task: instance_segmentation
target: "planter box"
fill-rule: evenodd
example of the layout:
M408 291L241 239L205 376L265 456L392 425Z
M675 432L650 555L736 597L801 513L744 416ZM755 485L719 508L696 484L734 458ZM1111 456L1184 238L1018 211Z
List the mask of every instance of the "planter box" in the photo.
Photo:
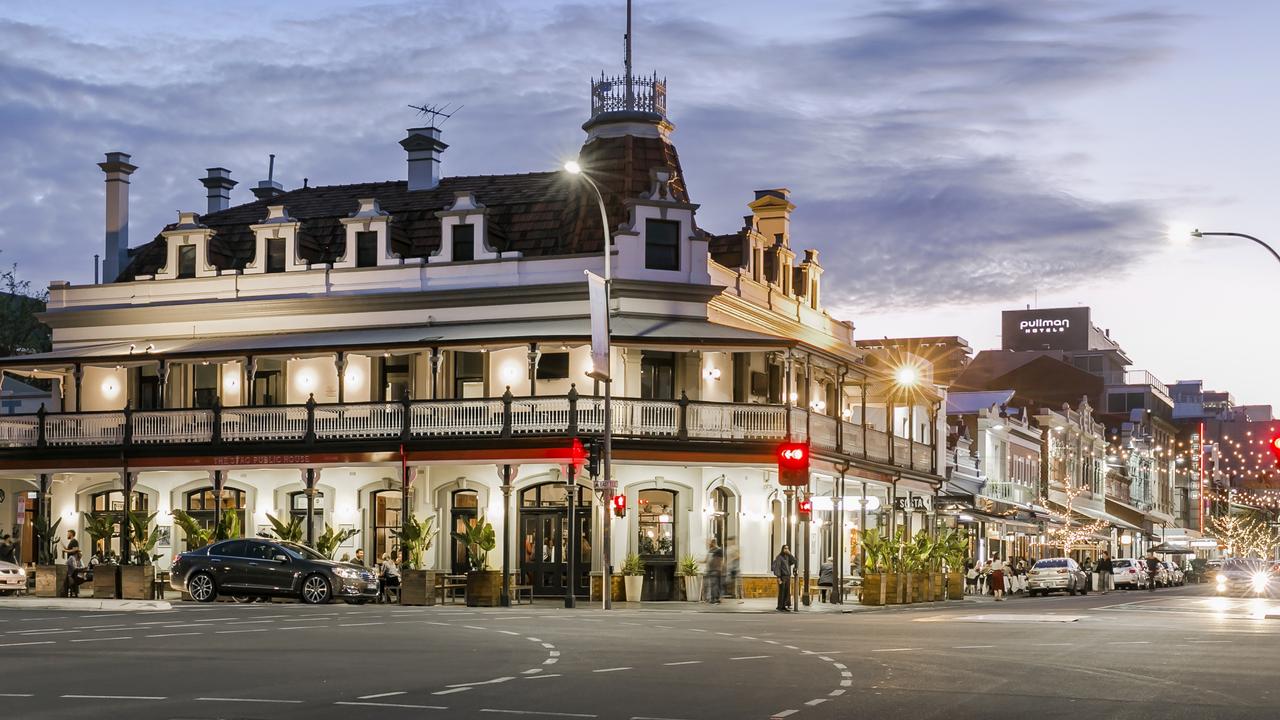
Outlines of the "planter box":
M628 575L623 578L624 582L626 602L640 602L642 596L644 581L644 575Z
M155 578L155 570L153 565L125 565L120 567L121 583L121 595L122 599L139 600L147 600L152 599L152 584Z
M103 599L113 599L118 597L120 566L113 564L100 564L94 568L94 576L92 584L94 598Z
M700 601L702 594L702 577L697 575L690 575L686 576L682 576L685 597L685 601L696 602Z
M957 572L946 573L946 599L951 600L960 600L964 598L964 591L965 577L963 573Z
M467 573L466 592L466 606L471 607L496 607L500 605L501 597L501 571L472 571Z
M36 567L35 576L35 589L37 597L51 598L64 596L66 588L66 565L57 565L40 565Z
M935 572L930 574L931 588L930 601L945 601L947 598L947 592L946 575L941 572Z
M428 570L403 569L400 590L400 604L404 605L425 606L432 606L436 604L437 598L436 586L439 575L436 571Z
M903 602L903 589L902 576L895 573L869 573L864 576L861 604L874 606L899 604Z

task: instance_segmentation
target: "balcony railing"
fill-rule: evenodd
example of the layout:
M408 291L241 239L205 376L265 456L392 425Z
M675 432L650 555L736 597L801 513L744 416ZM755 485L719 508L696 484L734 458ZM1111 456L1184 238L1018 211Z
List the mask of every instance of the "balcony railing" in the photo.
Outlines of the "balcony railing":
M85 446L231 445L253 443L487 437L564 436L598 434L605 428L603 398L572 394L565 396L447 400L417 400L252 407L63 413L0 416L0 448L43 448ZM932 446L895 437L891 454L887 433L824 415L778 405L616 398L612 402L612 429L616 436L630 438L666 438L678 441L752 440L759 441L807 440L816 448L928 473L935 472Z

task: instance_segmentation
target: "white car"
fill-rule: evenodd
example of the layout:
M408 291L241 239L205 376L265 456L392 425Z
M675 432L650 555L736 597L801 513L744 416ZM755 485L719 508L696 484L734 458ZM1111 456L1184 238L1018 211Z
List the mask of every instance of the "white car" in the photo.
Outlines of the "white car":
M0 595L10 595L27 589L27 577L25 569L18 565L0 560Z
M1126 558L1112 559L1114 586L1118 589L1122 588L1135 589L1145 588L1149 579L1144 560Z

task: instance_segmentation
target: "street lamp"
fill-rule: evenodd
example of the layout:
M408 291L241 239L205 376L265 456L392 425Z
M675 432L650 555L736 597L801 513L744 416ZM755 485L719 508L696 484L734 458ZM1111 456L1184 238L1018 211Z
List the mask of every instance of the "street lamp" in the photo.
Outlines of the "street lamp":
M1280 263L1280 254L1271 246L1262 240L1256 237L1242 233L1226 232L1203 232L1197 229L1193 229L1190 233L1191 237L1200 238L1214 236L1224 236L1244 238L1258 244L1264 248Z
M603 475L605 479L603 496L605 512L602 524L602 562L603 566L602 605L605 610L611 609L611 519L608 511L613 505L614 496L611 471L612 441L611 402L611 375L606 367L606 376L604 380L603 423L601 462ZM605 300L606 308L605 318L606 362L611 362L610 300L611 294L611 242L607 212L603 197L599 188L576 160L565 162L564 170L571 175L579 177L591 188L597 200L602 222Z

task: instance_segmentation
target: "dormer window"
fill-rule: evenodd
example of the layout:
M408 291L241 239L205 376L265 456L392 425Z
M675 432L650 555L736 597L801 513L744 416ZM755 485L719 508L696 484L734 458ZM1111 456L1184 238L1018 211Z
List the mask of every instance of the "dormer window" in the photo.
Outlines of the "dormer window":
M679 257L680 223L673 221L649 219L646 223L645 234L645 265L647 269L676 271L680 269Z
M467 223L454 225L452 232L452 261L470 261L475 259L475 225Z
M187 279L196 277L197 249L195 245L186 245L178 248L177 267L177 279Z
M266 258L265 273L285 273L287 268L286 264L287 243L284 238L268 238L266 241Z
M378 233L373 231L356 232L356 267L363 268L376 267L378 263Z

